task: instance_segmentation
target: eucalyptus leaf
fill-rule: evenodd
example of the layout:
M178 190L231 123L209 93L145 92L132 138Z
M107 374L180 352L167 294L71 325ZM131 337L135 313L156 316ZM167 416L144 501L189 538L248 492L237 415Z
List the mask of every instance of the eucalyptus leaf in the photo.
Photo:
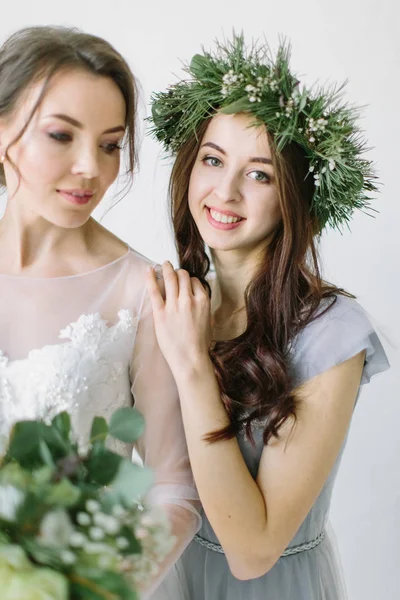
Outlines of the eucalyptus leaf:
M44 464L45 465L49 467L55 467L55 464L52 455L48 446L44 440L40 438L39 445L39 449L40 455Z
M0 484L8 484L13 485L18 488L24 490L28 489L31 483L32 479L32 475L21 467L17 462L11 462L6 465L1 467L0 472Z
M154 476L151 470L134 464L127 459L122 459L115 477L110 484L114 493L117 494L126 505L131 506L134 504L145 494L152 484L154 480Z
M52 426L57 429L65 441L69 443L71 428L71 421L70 416L67 411L63 411L55 416L52 421Z
M108 432L108 426L106 420L102 417L96 416L93 420L90 436L90 442L92 443L96 441L103 441L107 438Z
M79 501L81 496L81 492L78 487L74 486L66 477L61 482L52 486L49 492L48 496L46 500L49 504L58 506L63 507L70 507L76 505Z
M28 493L20 506L18 507L16 515L16 521L20 525L22 534L28 533L31 535L38 530L41 520L46 511L46 507L41 498L38 498L34 493Z
M29 468L42 462L39 443L41 438L41 433L42 429L40 423L35 421L20 421L14 425L11 434L10 444L7 453L7 459L13 459L20 463L24 468Z
M50 482L54 474L54 468L46 465L38 469L33 471L32 476L34 484L38 487L41 487Z
M142 434L144 430L144 419L140 412L136 409L131 407L122 407L114 412L110 420L109 429L109 434L113 437L125 443L134 443Z
M45 425L44 423L40 423L41 427L40 434L45 441L48 445L53 456L55 460L62 458L70 453L70 449L71 445L69 439L65 439L62 429L63 425L60 421L59 425L61 428L61 430L57 427Z
M101 485L109 485L111 481L113 481L118 472L120 464L124 459L119 455L109 450L100 442L96 442L91 449L89 453L86 465L88 471L89 479Z

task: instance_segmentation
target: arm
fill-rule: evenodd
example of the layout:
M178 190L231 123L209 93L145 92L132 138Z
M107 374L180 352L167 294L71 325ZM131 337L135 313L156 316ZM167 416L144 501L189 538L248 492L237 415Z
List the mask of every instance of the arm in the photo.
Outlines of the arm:
M156 481L147 498L150 503L162 505L170 520L173 533L177 539L175 546L163 564L156 579L148 593L152 592L192 539L200 524L199 510L200 506L190 466L177 390L172 374L158 346L154 329L154 324L148 297L146 297L138 329L131 368L132 393L134 397L135 405L145 418L145 432L138 442L137 450L145 465L154 469Z
M223 547L233 574L242 580L261 576L273 566L294 535L317 498L337 457L348 429L363 368L364 352L359 352L353 357L315 377L296 391L301 404L296 424L288 423L282 427L280 439L272 441L263 451L257 481L253 479L247 468L236 439L211 444L203 441L206 434L228 423L228 418L220 397L218 386L208 354L210 313L208 297L197 280L190 280L185 272L179 271L177 276L167 265L164 270L167 296L165 302L157 290L154 276L149 275L149 287L152 299L159 343L173 371L178 387L192 467L203 507Z
M201 361L188 373L183 373L177 379L192 467L203 507L224 549L233 574L240 579L251 579L263 575L273 566L296 533L318 496L336 460L349 426L363 366L363 352L341 364L314 378L296 391L301 402L296 423L287 423L282 427L280 440L273 439L263 450L257 480L254 481L247 468L236 439L211 444L204 441L204 435L227 423L226 412L220 400L218 388L211 365Z

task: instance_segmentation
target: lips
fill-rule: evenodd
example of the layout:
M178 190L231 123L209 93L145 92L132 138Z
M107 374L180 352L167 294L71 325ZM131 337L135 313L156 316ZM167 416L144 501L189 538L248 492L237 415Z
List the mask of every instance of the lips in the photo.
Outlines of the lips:
M80 189L72 189L70 190L56 190L60 195L69 202L76 205L86 205L90 201L94 194L94 191L90 190Z
M229 211L222 211L218 210L213 207L206 206L206 213L208 221L214 228L221 230L232 230L238 228L245 219L236 213Z

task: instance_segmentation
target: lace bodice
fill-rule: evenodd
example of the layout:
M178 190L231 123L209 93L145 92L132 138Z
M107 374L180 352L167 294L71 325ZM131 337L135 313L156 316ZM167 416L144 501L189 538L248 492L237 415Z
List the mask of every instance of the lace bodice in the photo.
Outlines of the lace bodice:
M24 418L32 419L41 418L48 422L60 411L67 410L72 416L75 431L83 441L88 437L91 418L98 413L106 417L111 415L117 407L131 405L131 399L128 372L129 361L132 354L139 317L134 317L131 310L123 309L118 312L118 322L110 328L99 313L83 315L76 321L60 331L58 343L31 350L25 359L10 361L3 350L0 355L0 435L4 438L15 421Z

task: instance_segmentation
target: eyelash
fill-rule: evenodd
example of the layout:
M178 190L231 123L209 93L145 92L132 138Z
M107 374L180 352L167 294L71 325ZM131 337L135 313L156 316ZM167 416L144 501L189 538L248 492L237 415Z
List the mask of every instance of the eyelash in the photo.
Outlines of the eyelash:
M213 165L208 162L214 160L214 161L218 161L219 164L221 164L221 160L216 157L208 155L202 159L202 161L203 163L208 165L211 166L216 167L220 165Z
M216 167L216 168L222 164L222 161L218 158L214 156L210 155L206 155L205 157L201 159L202 162L207 165L211 167ZM263 171L251 171L251 173L255 173L263 175L263 177L266 179L260 180L252 177L253 180L260 183L270 183L271 179L269 175ZM211 164L208 162L213 160L216 161L220 164L219 165Z
M58 132L48 134L50 138L60 143L65 144L73 140L69 134ZM118 150L121 150L121 145L117 143L109 143L101 146L107 154L111 154Z

